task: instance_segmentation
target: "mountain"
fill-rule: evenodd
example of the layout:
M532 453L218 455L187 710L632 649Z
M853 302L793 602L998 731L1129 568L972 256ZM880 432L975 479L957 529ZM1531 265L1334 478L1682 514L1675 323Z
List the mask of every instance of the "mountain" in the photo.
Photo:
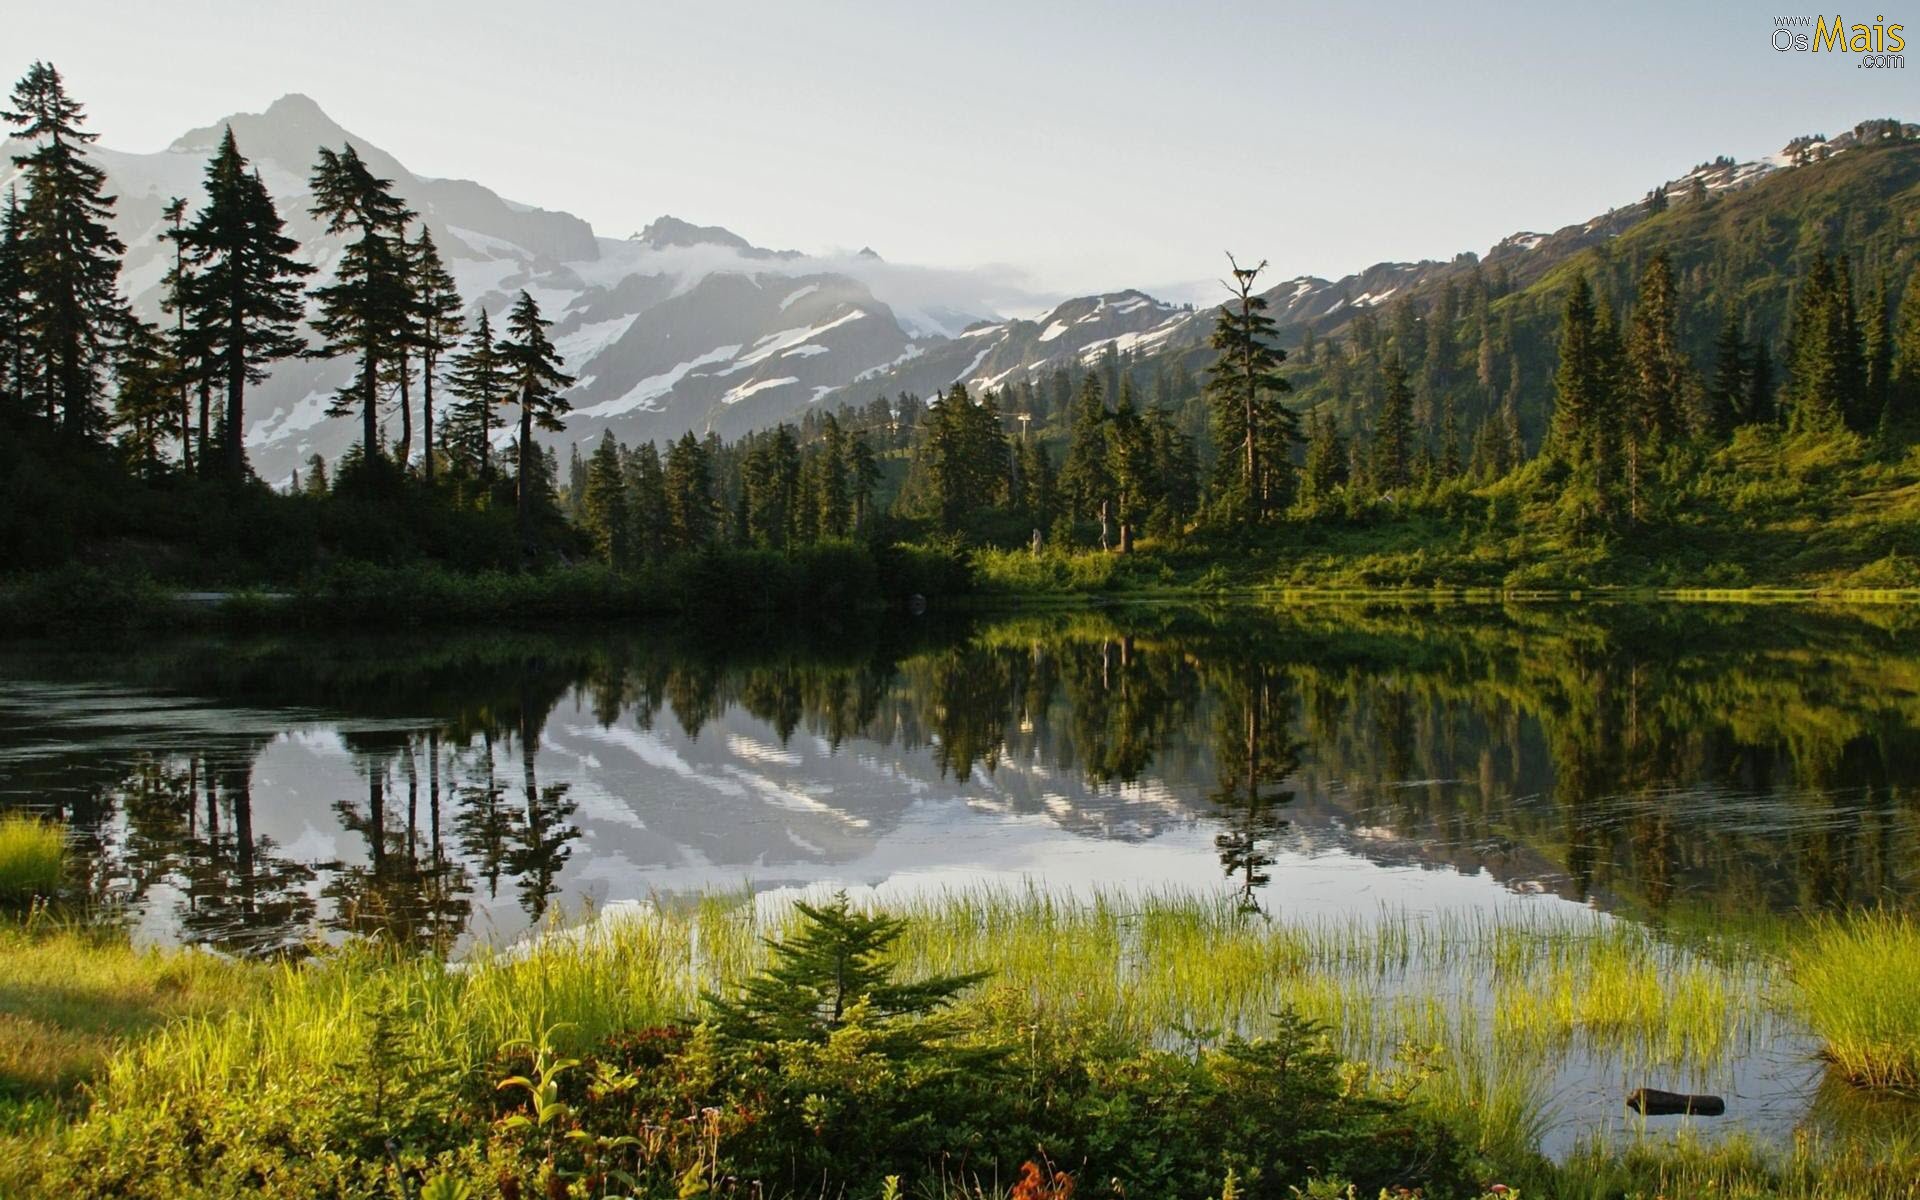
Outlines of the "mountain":
M1796 136L1774 155L1746 163L1722 156L1656 185L1643 198L1551 232L1517 231L1481 254L1466 252L1444 261L1382 262L1336 280L1304 276L1288 279L1263 292L1283 344L1297 348L1306 338L1348 335L1357 317L1403 301L1424 317L1450 285L1465 293L1476 278L1494 281L1524 325L1550 325L1558 316L1552 295L1571 263L1588 260L1596 247L1631 249L1612 258L1611 295L1631 296L1629 275L1636 260L1663 248L1693 269L1718 256L1739 264L1759 304L1757 334L1780 335L1797 231L1808 227L1832 236L1837 250L1843 237L1911 238L1920 221L1920 201L1912 192L1909 168L1920 163L1920 125L1871 120L1837 136ZM830 400L865 400L906 389L924 394L957 381L988 389L1050 371L1068 361L1089 367L1111 347L1143 363L1158 355L1196 357L1212 328L1211 310L1173 309L1135 291L1067 301L1037 323L1017 321L977 326L954 341L858 383ZM1527 376L1535 407L1544 404L1547 366ZM1691 332L1702 356L1716 327L1717 315ZM1297 388L1318 378L1292 362ZM1300 398L1304 407L1321 398L1308 386ZM1535 327L1532 348L1538 351L1548 331ZM1695 181L1708 203L1695 205Z
M870 250L824 257L762 248L728 230L663 216L629 239L602 238L581 218L508 200L477 182L419 176L386 151L337 124L310 98L289 94L260 113L239 113L184 134L159 153L133 154L97 146L93 151L118 199L114 230L128 246L121 284L140 314L159 321L162 280L170 262L162 210L174 195L199 204L205 164L228 125L265 180L306 258L322 268L314 283L324 283L342 244L308 215L308 179L318 146L351 144L430 227L467 302L499 317L522 288L538 299L577 384L569 394L577 412L552 442L588 441L608 429L627 442L712 430L728 437L797 416L830 390L912 358L994 313L994 281L891 264ZM247 438L251 460L261 477L278 483L315 452L332 459L356 438L354 423L325 416L332 394L350 375L346 363L288 361L250 395ZM0 170L0 189L17 175L9 160ZM0 152L24 152L11 141Z
M824 256L763 248L731 230L663 215L629 238L605 238L576 216L513 202L479 183L418 176L389 153L336 124L311 98L289 94L259 113L240 113L184 134L158 154L93 149L118 197L115 230L128 247L121 283L140 313L156 320L168 258L162 210L173 195L199 203L204 165L228 125L265 180L323 283L341 247L308 213L308 175L318 146L352 144L429 225L468 304L499 317L523 288L539 301L576 384L568 396L575 410L552 444L586 443L608 430L627 443L711 431L730 437L802 415L810 407L913 392L925 397L954 384L990 390L1067 365L1095 363L1110 348L1138 361L1168 354L1202 359L1212 311L1169 304L1136 290L1067 299L1035 319L1001 317L997 309L1034 310L1031 295L983 273L947 272L892 263L870 248ZM1481 254L1414 263L1379 263L1338 280L1296 277L1266 292L1285 343L1345 333L1359 314L1409 299L1426 312L1448 287L1491 274L1522 297L1595 247L1638 246L1642 232L1689 227L1691 209L1751 214L1739 228L1699 232L1713 245L1759 237L1765 249L1739 259L1786 266L1774 243L1792 233L1763 232L1776 196L1813 189L1824 179L1877 197L1895 184L1850 167L1874 144L1914 137L1920 128L1888 121L1866 123L1836 137L1801 137L1767 159L1744 163L1721 157L1649 190L1648 197L1551 233L1517 232ZM357 423L325 416L332 394L349 376L346 362L282 362L249 399L248 447L257 472L276 483L316 452L331 460L357 437ZM1832 200L1802 215L1831 230L1862 224L1861 201ZM1695 192L1739 203L1694 205ZM0 189L17 173L0 159ZM1920 146L1903 140L1896 150L1911 159ZM1867 223L1888 229L1886 212ZM1673 244L1692 254L1698 240Z

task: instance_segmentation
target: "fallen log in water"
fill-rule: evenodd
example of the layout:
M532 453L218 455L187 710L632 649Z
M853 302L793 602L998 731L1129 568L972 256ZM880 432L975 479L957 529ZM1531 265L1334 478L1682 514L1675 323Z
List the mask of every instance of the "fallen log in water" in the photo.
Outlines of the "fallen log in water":
M1651 1116L1677 1115L1719 1116L1725 1113L1725 1101L1719 1096L1686 1094L1640 1087L1626 1097L1627 1107L1641 1114Z

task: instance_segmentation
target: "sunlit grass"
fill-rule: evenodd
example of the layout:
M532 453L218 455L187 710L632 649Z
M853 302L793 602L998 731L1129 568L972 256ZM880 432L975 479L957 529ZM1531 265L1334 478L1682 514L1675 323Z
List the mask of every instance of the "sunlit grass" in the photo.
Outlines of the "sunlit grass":
M1837 920L1821 927L1790 962L1771 952L1677 943L1638 925L1580 912L1423 916L1400 912L1322 921L1280 921L1240 910L1229 895L1137 894L1068 898L1032 889L976 889L889 904L909 924L895 951L906 977L979 970L991 973L961 1004L991 1038L1044 1027L1180 1050L1270 1031L1274 1014L1289 1007L1320 1023L1361 1073L1412 1096L1494 1164L1531 1164L1567 1183L1575 1173L1541 1164L1542 1139L1567 1116L1555 1092L1557 1073L1579 1060L1691 1079L1714 1078L1790 1018L1787 1004L1802 1003L1837 1063L1914 1063L1920 1028L1893 985L1914 972L1912 926L1890 916ZM785 900L734 894L623 909L454 964L351 945L309 963L243 967L196 954L142 955L120 946L15 935L3 948L7 994L49 991L42 1010L4 1009L35 1026L1 1030L18 1056L49 1048L31 1091L54 1093L90 1077L99 1112L167 1111L205 1099L243 1107L326 1085L341 1064L361 1059L380 1019L398 1020L407 1055L447 1079L487 1078L504 1044L548 1033L560 1053L587 1049L606 1034L699 1017L703 992L725 989L766 962L766 939L786 936L795 918ZM1700 1186L1717 1179L1727 1195L1814 1166L1796 1150L1778 1162L1737 1143L1609 1159L1612 1178ZM94 991L166 997L160 963L184 972L177 1002L62 998L61 956L85 960ZM1883 1006L1897 1014L1847 1040L1838 1021ZM1808 990L1807 979L1851 978L1852 987Z
M57 888L61 880L65 850L64 833L57 824L22 814L0 814L0 903L23 903L37 896L47 896Z
M1835 1069L1857 1085L1920 1094L1920 926L1908 915L1874 912L1845 919L1819 921L1791 953L1792 977L1799 1006Z

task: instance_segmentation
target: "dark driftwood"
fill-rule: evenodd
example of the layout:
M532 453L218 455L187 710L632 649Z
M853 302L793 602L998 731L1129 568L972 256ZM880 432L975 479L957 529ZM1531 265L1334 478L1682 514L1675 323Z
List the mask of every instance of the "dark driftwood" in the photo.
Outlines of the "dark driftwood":
M1650 1116L1677 1115L1719 1116L1725 1113L1725 1101L1719 1096L1684 1094L1642 1087L1629 1094L1626 1100L1627 1107L1641 1114Z

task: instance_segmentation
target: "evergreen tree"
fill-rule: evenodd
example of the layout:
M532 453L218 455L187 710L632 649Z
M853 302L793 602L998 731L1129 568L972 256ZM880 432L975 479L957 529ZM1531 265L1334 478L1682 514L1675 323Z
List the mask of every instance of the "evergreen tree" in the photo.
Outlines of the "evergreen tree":
M867 434L861 432L852 439L849 454L849 494L852 506L853 525L856 530L865 531L869 525L871 505L875 490L883 475Z
M29 296L26 285L22 220L16 188L9 186L5 207L0 213L0 418L24 418L31 410L27 375L27 331Z
M1324 503L1344 481L1347 473L1348 450L1331 413L1319 409L1309 418L1307 451L1303 475L1303 499L1313 503Z
M1598 343L1596 309L1593 294L1585 272L1576 274L1563 307L1558 366L1554 377L1555 403L1551 425L1551 444L1555 455L1573 464L1600 457L1605 405L1610 401L1605 392L1603 349Z
M1790 424L1795 430L1821 430L1839 428L1860 405L1854 382L1865 374L1858 360L1858 330L1852 326L1851 303L1833 262L1824 255L1818 255L1802 279L1795 298L1789 348L1787 398Z
M174 317L170 351L175 363L178 410L176 416L182 468L189 475L194 474L196 462L204 465L210 422L210 394L201 387L202 405L197 440L193 432L192 399L197 381L205 378L204 363L207 357L186 323L190 274L186 259L185 243L187 200L174 196L162 210L169 228L160 236L172 244L172 263L162 281L164 292L161 308Z
M536 301L523 289L509 315L507 335L499 345L511 391L508 402L519 406L517 514L524 546L532 547L535 493L532 487L531 460L538 452L532 436L535 428L553 432L564 428L562 417L572 406L560 393L575 382L563 369L564 364L546 332L551 323L543 319Z
M1441 450L1435 465L1441 479L1452 479L1458 477L1463 469L1460 431L1454 391L1448 390L1445 395L1442 404L1442 416L1440 432Z
M1107 534L1104 510L1110 503L1113 487L1107 448L1107 432L1110 415L1098 377L1090 373L1084 378L1071 410L1072 417L1067 452L1061 469L1059 482L1070 518L1077 522L1101 522L1101 549L1107 549Z
M928 412L926 437L921 448L922 465L934 512L945 532L963 531L977 511L999 503L1006 491L1010 472L1009 449L996 404L990 395L976 402L963 384L955 383Z
M1648 473L1647 460L1657 446L1672 438L1680 429L1688 366L1678 344L1677 305L1670 260L1664 252L1654 255L1641 276L1637 300L1630 322L1627 346L1628 383L1623 398L1625 476L1629 521L1641 520Z
M84 107L68 95L58 71L50 64L36 61L11 92L11 109L0 113L18 139L34 145L29 153L13 156L27 193L16 219L21 282L27 299L17 335L24 349L23 396L75 441L98 435L102 423L103 371L125 326L128 312L117 287L123 245L109 227L115 198L102 194L106 173L84 153L98 136L83 129Z
M175 377L177 370L167 342L154 327L140 320L129 320L115 366L115 422L120 431L120 447L127 461L140 474L151 479L160 473L162 465L160 448L175 414Z
M674 549L680 551L695 550L707 545L712 538L716 513L712 485L711 465L705 448L689 431L670 446L664 470L667 505Z
M423 476L429 485L435 479L435 384L442 357L458 345L465 326L461 316L463 305L454 280L440 256L429 231L423 223L418 237L411 245L412 290L416 305L413 321L413 341L422 361L422 413Z
M1050 529L1059 518L1061 500L1056 472L1044 443L1037 440L1021 444L1019 452L1020 471L1024 484L1022 497L1029 523L1036 531Z
M1220 308L1208 345L1218 354L1206 384L1216 443L1221 448L1223 476L1231 503L1244 521L1263 521L1288 491L1288 448L1297 438L1297 418L1277 398L1291 389L1279 372L1286 353L1274 345L1275 323L1266 313L1267 301L1254 293L1255 280L1266 264L1241 269L1230 257L1233 299Z
M667 497L665 476L660 456L654 444L648 441L629 454L626 462L627 506L632 533L634 558L641 561L657 562L668 553L672 538L672 527Z
M1920 260L1916 260L1914 268L1905 286L1892 339L1891 362L1889 372L1889 402L1895 426L1909 425L1920 412Z
M1117 550L1122 554L1132 552L1135 529L1146 520L1158 498L1154 469L1152 436L1150 428L1133 406L1131 381L1123 379L1118 404L1109 420L1107 434L1107 473L1112 482L1113 516L1117 524L1118 538Z
M392 181L374 176L350 144L337 151L322 146L310 183L313 196L311 215L324 220L329 235L355 235L337 259L334 282L315 290L321 313L314 324L324 343L316 353L319 357L355 357L356 377L338 393L330 415L347 415L357 401L362 415L362 460L372 470L382 461L378 416L379 387L384 370L400 361L415 311L404 228L415 215L392 192Z
M1383 390L1382 401L1373 439L1373 466L1371 477L1374 487L1382 491L1405 486L1411 480L1412 396L1405 368L1398 351L1390 352L1382 367Z
M746 515L744 535L753 544L774 549L785 548L792 540L799 507L800 455L790 427L783 423L770 432L753 438L742 466L742 496Z
M1876 281L1862 327L1864 370L1862 406L1862 418L1869 416L1876 422L1891 421L1890 402L1892 393L1891 382L1894 348L1892 333L1889 323L1889 305L1886 281L1883 274Z
M1777 404L1771 355L1763 341L1753 345L1751 365L1749 370L1747 410L1751 422L1759 424L1772 424L1778 420Z
M604 432L588 466L581 502L581 523L592 538L597 552L604 561L618 569L629 565L631 532L627 488L619 447L610 430Z
M1149 414L1148 425L1152 448L1152 469L1149 477L1155 498L1154 511L1148 527L1163 536L1181 533L1188 519L1197 511L1199 500L1199 457L1192 438L1178 428L1172 416L1164 409L1156 408Z
M1715 342L1713 382L1708 389L1707 433L1716 438L1723 438L1732 428L1751 422L1749 387L1751 367L1748 348L1742 336L1739 320L1730 307L1726 313Z
M491 478L491 445L493 432L499 425L498 410L509 402L512 383L504 350L493 334L489 315L481 310L464 348L450 359L449 389L457 400L443 429L450 459L486 481Z
M304 352L307 343L297 327L303 315L303 281L315 268L292 257L300 244L283 234L284 224L258 172L251 171L229 126L204 175L208 201L178 236L188 270L182 291L184 321L203 370L224 389L225 411L219 442L221 473L234 481L248 475L244 444L245 388L266 379L266 364Z
M960 991L986 977L984 973L932 977L908 983L895 980L891 948L907 927L902 919L858 913L842 892L825 905L794 903L803 920L795 934L783 941L767 940L771 961L766 970L744 982L737 997L705 996L716 1031L725 1039L767 1045L783 1042L826 1042L858 1003L886 1029L897 1018L925 1017L946 1006ZM919 1039L901 1028L888 1035L876 1032L871 1052L893 1057L909 1055Z
M847 439L838 420L830 412L823 417L819 457L817 529L823 537L843 538L849 533L852 519Z
M308 497L323 498L329 493L329 484L325 459L317 453L308 458L308 474L304 482L304 492Z
M1576 536L1585 536L1595 524L1612 519L1620 418L1616 403L1624 366L1622 350L1610 304L1596 302L1584 273L1576 274L1563 310L1551 437L1552 454L1572 468L1571 477L1563 499Z

